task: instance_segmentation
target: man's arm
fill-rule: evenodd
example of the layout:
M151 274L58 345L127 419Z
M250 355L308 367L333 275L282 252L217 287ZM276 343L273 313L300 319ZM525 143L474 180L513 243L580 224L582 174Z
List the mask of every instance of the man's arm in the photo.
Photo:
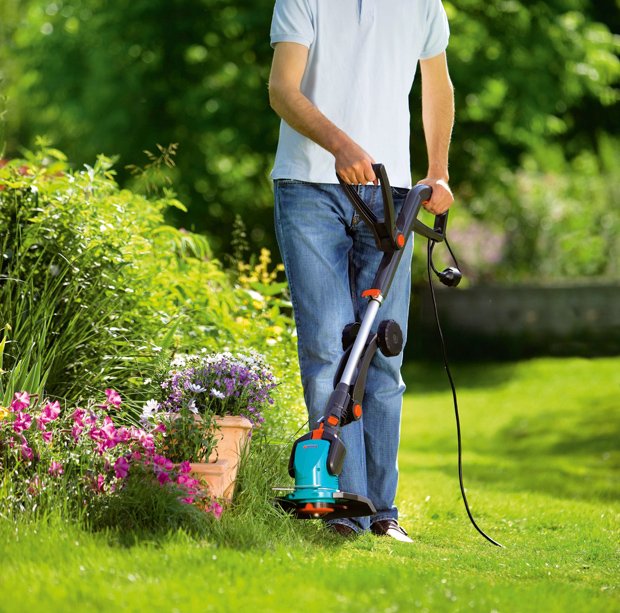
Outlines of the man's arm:
M420 65L422 80L422 113L424 130L428 156L428 168L427 177L419 182L432 186L433 190L432 198L425 207L434 214L444 213L450 207L454 199L449 186L448 159L448 154L454 118L454 93L448 70L445 52L432 58L420 61Z
M275 112L294 129L334 155L336 171L349 184L364 184L377 181L371 165L374 161L363 149L326 117L319 110L300 90L300 85L307 63L308 49L300 44L288 42L280 42L275 47L269 83L269 93L270 103Z

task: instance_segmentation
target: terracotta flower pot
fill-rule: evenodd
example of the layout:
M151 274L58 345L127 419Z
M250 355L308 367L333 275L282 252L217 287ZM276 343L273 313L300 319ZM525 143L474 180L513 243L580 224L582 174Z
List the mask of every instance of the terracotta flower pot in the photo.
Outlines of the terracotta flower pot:
M241 456L244 450L249 443L252 424L247 418L239 416L225 416L216 418L219 429L216 435L218 441L215 449L209 458L209 462L191 463L192 475L199 480L206 482L212 495L229 503L232 499Z

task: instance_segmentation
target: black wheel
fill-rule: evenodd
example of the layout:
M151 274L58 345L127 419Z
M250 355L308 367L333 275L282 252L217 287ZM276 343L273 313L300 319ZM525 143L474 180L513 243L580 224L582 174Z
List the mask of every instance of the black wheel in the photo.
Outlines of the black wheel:
M382 354L388 357L399 355L403 347L403 338L402 331L398 323L393 320L384 320L379 325L377 333L377 339L379 348Z

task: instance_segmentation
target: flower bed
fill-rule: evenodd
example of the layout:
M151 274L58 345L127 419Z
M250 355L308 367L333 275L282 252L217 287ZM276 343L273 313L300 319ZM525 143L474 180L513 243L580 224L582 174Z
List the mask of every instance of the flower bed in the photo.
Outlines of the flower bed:
M61 488L72 502L80 501L84 507L102 497L121 494L130 476L138 476L150 484L157 483L160 487L175 492L179 504L194 504L218 517L222 510L220 504L212 498L199 481L190 476L190 462L176 463L160 453L164 443L165 426L159 425L149 430L132 425L117 425L111 415L120 409L121 397L115 390L107 389L104 403L62 410L59 401L42 401L26 392L16 392L10 406L0 414L0 474L10 478L11 495L6 498L13 511L36 508L38 499L45 493Z

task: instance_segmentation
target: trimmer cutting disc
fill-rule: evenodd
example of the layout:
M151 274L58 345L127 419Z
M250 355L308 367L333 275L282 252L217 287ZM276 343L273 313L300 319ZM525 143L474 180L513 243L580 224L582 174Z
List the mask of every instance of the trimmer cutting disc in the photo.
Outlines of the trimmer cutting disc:
M276 498L275 503L285 510L299 519L327 519L346 518L373 515L376 511L372 502L366 497L350 493L335 491L332 496L333 501L310 502L301 500L293 500L286 497Z

